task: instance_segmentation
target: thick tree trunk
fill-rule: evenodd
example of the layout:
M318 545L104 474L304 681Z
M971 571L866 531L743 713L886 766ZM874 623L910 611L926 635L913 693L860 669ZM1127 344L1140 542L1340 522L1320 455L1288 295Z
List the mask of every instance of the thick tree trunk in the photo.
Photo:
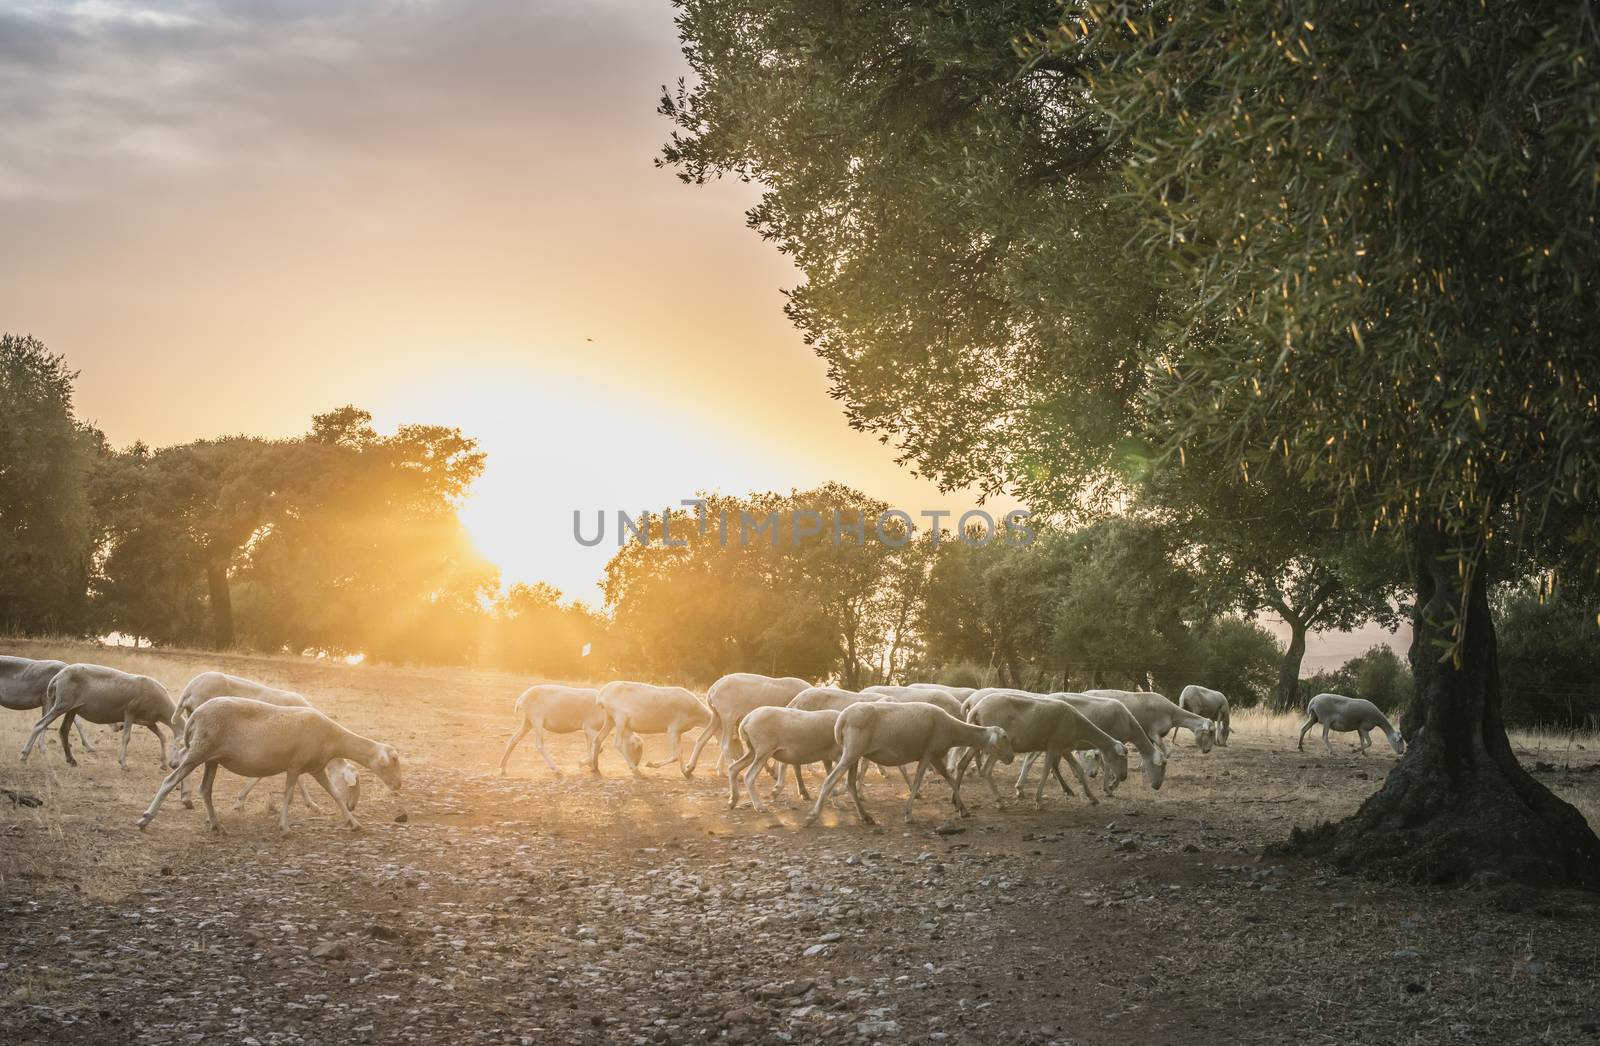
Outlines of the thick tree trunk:
M1471 582L1464 639L1457 660L1439 660L1450 640L1450 622L1461 603L1462 583L1454 551L1437 527L1419 527L1413 539L1418 593L1411 660L1415 677L1414 699L1401 724L1409 747L1380 790L1349 820L1294 834L1289 848L1327 858L1342 871L1428 883L1492 882L1501 877L1530 885L1600 888L1600 841L1579 813L1532 778L1517 761L1503 727L1495 636L1482 565Z
M232 648L234 644L234 630L232 618L231 599L226 562L213 562L208 566L207 575L214 644L217 649L224 650Z
M1301 707L1299 684L1300 671L1306 649L1306 626L1297 618L1284 615L1284 619L1291 629L1291 639L1280 664L1279 678L1273 695L1273 710L1280 712L1296 711Z

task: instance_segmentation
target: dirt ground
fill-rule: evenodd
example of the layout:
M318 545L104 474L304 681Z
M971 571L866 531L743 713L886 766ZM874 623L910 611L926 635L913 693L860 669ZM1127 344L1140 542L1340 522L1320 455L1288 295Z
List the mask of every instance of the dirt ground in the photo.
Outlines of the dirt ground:
M772 816L726 809L726 784L707 764L688 782L671 766L632 780L609 748L598 780L578 770L582 738L555 737L550 749L567 774L552 775L525 740L504 779L496 774L516 695L528 681L496 674L9 642L4 653L102 662L156 676L175 692L196 672L213 667L299 690L350 728L400 747L407 776L398 798L364 773L358 833L296 803L291 834L279 834L270 782L233 810L239 780L222 773L216 792L228 835L206 833L203 813L170 800L146 834L133 826L161 779L154 739L139 731L122 772L109 727L89 727L96 749L67 768L55 737L24 766L16 757L33 715L0 715L0 1042L449 1042L908 1041L1066 1043L1495 1043L1600 1041L1600 920L1582 899L1379 886L1262 852L1294 827L1349 814L1382 780L1392 753L1295 752L1293 722L1241 716L1231 746L1204 754L1180 741L1163 791L1151 792L1138 774L1099 806L1048 791L1044 811L1014 801L999 809L980 783L963 788L976 816L952 821L946 785L930 782L911 825L900 823L901 783L872 777L865 790L880 827L865 827L843 806L808 831L793 791ZM1600 754L1592 743L1525 737L1518 744L1542 778L1593 816L1600 804Z

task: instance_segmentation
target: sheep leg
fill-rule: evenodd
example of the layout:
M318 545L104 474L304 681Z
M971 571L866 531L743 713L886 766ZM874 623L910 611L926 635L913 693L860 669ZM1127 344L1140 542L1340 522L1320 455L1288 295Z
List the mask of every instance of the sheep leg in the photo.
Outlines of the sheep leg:
M1081 766L1075 758L1068 761L1085 793L1086 797L1092 805L1098 805L1099 800L1095 798L1090 790L1088 781L1082 770ZM1064 790L1071 794L1064 780L1060 782ZM1059 766L1056 771L1059 780Z
M754 781L757 771L753 765L756 761L754 749L749 749L727 769L727 773L729 784L729 793L728 810L736 809L738 804L738 780L741 773L747 768L753 770L746 782L746 789L754 789ZM752 806L755 807L754 794L752 790Z
M1327 752L1331 755L1334 751L1331 745L1330 734L1330 727L1324 723L1322 734Z
M823 804L837 785L840 779L855 762L854 757L846 758L842 757L828 774L824 781L812 810L805 823L808 826L814 824L821 812Z
M912 823L912 812L914 803L931 760L925 757L918 762L916 775L910 786L910 793L907 800L904 815L905 823Z
M59 732L62 746L66 761L70 766L76 766L77 764L70 747L70 733L71 725L76 718L75 713L68 712L63 718L60 725Z
M320 807L313 802L305 786L303 775L297 784L298 793L309 810L314 811L320 811Z
M904 764L897 766L897 768L908 790L909 798L915 799L917 794L916 789L920 787L921 775L919 771L915 787L913 784L909 774L907 772Z
M793 767L796 784L799 792L803 801L809 801L811 797L806 787L803 774L803 765L794 763ZM785 764L777 764L781 769Z
M260 782L261 778L252 778L238 794L234 801L233 807L236 811L243 804L246 798L256 785Z
M765 813L770 811L763 805L758 795L757 780L760 772L771 756L770 752L757 753L753 750L747 750L741 753L740 760L749 759L748 769L745 775L745 787L750 796L752 809ZM730 776L735 772L730 768Z
M1307 721L1301 727L1297 749L1303 751L1304 736L1316 723L1316 717L1313 715L1308 717Z
M558 765L549 754L545 746L545 734L542 720L534 726L535 749L544 760L548 768L555 774L559 776L562 772Z
M615 726L611 718L608 714L602 723L601 727L590 737L589 766L592 774L599 776L600 772L598 765L599 754L606 738Z
M787 764L779 763L771 769L774 782L769 796L769 800L776 800L781 794L784 786ZM805 794L803 781L801 782L802 798L809 802L810 796ZM797 778L799 775L799 769L797 765L796 770Z
M707 725L695 742L688 761L686 776L691 775L696 767L703 749L711 736L718 731L721 721L721 715L714 707L711 711L711 718ZM726 729L724 730L722 742L723 756L726 756L728 742ZM724 770L725 765L723 759L719 758L718 771Z
M219 834L226 834L213 805L213 787L219 763L212 761L206 763L201 784L201 794L206 809L210 830Z
M514 748L530 731L530 725L525 718L506 745L500 762L499 773L501 777L506 776L506 769L508 761ZM548 763L548 755L545 759Z
M44 712L34 726L20 753L20 761L25 763L34 745L42 734L55 719L67 712L66 708L57 708L53 707L44 711Z
M718 769L724 768L732 761L734 748L737 743L737 731L735 726L729 718L718 716L721 721L721 732L718 761ZM740 745L741 753L744 746Z
M290 806L299 781L299 771L292 769L286 772L284 790L281 802L280 821L280 831L287 834L290 826L289 815Z
M970 816L970 811L965 805L960 796L960 779L951 775L945 764L946 760L941 758L932 762L935 769L950 785L952 789L952 802L961 817Z
M1059 753L1051 763L1050 769L1045 775L1046 779L1053 775L1058 782L1064 794L1072 797L1074 794L1060 772L1060 763L1064 759L1072 762L1075 775L1082 781L1085 777L1082 765L1077 759L1077 753L1073 752ZM1041 780L1041 789L1045 782ZM1085 783L1085 790L1087 793L1088 787Z
M170 792L176 787L200 764L199 760L191 762L186 752L184 759L166 776L149 806L136 823L141 832L152 821L162 803Z
M862 760L852 760L849 765L848 776L848 788L858 812L864 823L869 825L877 823L866 810L860 788L861 778L863 774Z
M1371 744L1368 729L1362 729L1357 732L1360 739L1360 743L1357 749L1359 754L1364 755Z
M1029 752L1024 755L1018 778L1014 790L1014 797L1020 801L1023 797L1029 773L1039 757L1039 752ZM990 764L991 772L995 761L991 759ZM991 788L994 788L991 776L990 778Z
M310 772L311 775L329 796L333 799L336 806L344 818L346 825L353 830L359 829L360 825L343 801L332 788L327 778L325 767L320 767Z
M647 763L648 768L659 768L675 761L679 763L680 769L684 769L685 765L682 749L680 728L675 723L667 732L667 738L669 755L660 761ZM689 777L689 772L685 770L685 776Z

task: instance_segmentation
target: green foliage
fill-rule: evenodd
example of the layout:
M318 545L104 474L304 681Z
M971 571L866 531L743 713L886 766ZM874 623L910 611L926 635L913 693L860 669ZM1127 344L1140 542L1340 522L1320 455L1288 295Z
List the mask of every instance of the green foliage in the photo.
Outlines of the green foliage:
M1591 68L1600 38L1587 3L1462 5L1436 0L1396 7L1374 1L1219 5L1203 0L1089 5L1038 41L1038 57L1095 55L1087 120L1107 133L1128 183L1111 205L1128 216L1163 288L1162 318L1145 346L1147 436L1158 455L1213 457L1255 480L1277 470L1361 526L1441 526L1469 579L1481 563L1484 544L1519 535L1561 535L1592 554L1600 547L1600 357L1590 345L1600 306L1599 180L1600 81Z
M1542 592L1538 586L1507 587L1496 599L1499 649L1506 717L1509 721L1543 724L1555 723L1591 728L1600 716L1600 627L1593 612L1596 603L1592 585L1558 585L1553 592Z
M0 629L25 633L78 631L90 623L85 589L95 540L85 479L104 447L101 433L75 419L72 401L75 373L67 368L63 358L32 337L0 334L0 593Z

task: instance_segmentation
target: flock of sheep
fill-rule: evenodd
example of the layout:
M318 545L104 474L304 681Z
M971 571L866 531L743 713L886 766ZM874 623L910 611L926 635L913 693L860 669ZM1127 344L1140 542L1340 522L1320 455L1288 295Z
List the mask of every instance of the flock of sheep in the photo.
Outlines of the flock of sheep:
M1150 787L1160 789L1169 752L1166 735L1189 729L1202 753L1226 743L1231 729L1228 701L1223 693L1193 684L1185 688L1176 704L1153 692L1114 690L1042 694L1007 688L961 688L932 683L870 686L858 692L796 679L733 672L710 686L704 703L688 689L618 680L598 689L549 684L530 687L516 701L519 724L501 756L501 775L516 745L532 732L536 749L552 771L561 772L544 747L543 734L584 732L588 739L587 766L598 774L601 748L608 736L631 771L638 775L642 734L665 734L670 756L650 767L676 762L686 777L692 775L707 741L719 737L719 768L729 776L729 809L738 807L741 780L754 808L763 809L754 785L762 769L776 763L774 795L782 788L784 768L793 767L801 797L809 799L802 768L819 762L828 770L806 823L812 824L843 777L862 821L872 823L859 788L866 764L897 768L907 783L906 821L929 768L950 782L952 804L963 817L969 813L959 794L966 771L976 768L998 800L993 765L1026 755L1016 786L1019 799L1031 767L1042 756L1046 762L1033 798L1040 805L1050 775L1072 794L1059 769L1063 758L1093 804L1088 778L1103 769L1107 796L1128 776L1128 747L1137 749ZM1378 708L1365 700L1323 693L1312 700L1300 737L1320 722L1330 752L1329 730L1359 732L1362 752L1371 746L1369 730L1380 728L1398 753L1405 743ZM686 734L701 730L686 760L682 749Z
M638 775L644 734L665 734L670 756L651 767L675 762L688 778L712 737L719 739L719 767L729 778L729 808L738 807L741 781L753 807L764 809L754 786L762 768L772 768L777 795L791 766L802 798L809 799L802 768L820 762L827 772L806 824L812 824L843 779L862 821L871 823L859 787L866 765L897 769L907 784L906 821L930 768L950 783L953 807L964 817L961 782L974 769L999 799L992 775L996 764L1025 756L1015 791L1020 799L1030 769L1042 757L1045 764L1033 797L1038 805L1051 775L1071 794L1060 767L1063 760L1093 803L1088 778L1103 773L1102 789L1108 796L1128 776L1128 749L1136 749L1151 788L1161 788L1169 752L1167 736L1189 729L1202 753L1229 741L1229 705L1223 693L1191 684L1175 704L1157 693L1115 690L1041 694L1006 688L972 689L929 683L850 690L749 673L733 673L712 684L704 701L685 688L618 680L598 689L546 684L529 687L515 702L520 723L500 758L501 775L516 745L531 731L538 751L552 771L561 772L544 747L544 733L584 733L588 740L587 766L598 774L601 749L608 737L630 770ZM254 779L236 803L262 778L285 774L280 823L285 832L295 790L311 806L301 778L308 775L330 795L348 827L358 827L352 812L359 796L358 764L371 770L394 792L401 788L400 759L395 748L352 732L315 709L303 695L215 671L201 672L185 686L176 703L158 680L99 665L0 657L0 707L42 711L21 752L23 762L50 724L57 722L66 762L75 766L70 735L74 723L88 749L80 719L121 729L119 764L123 769L133 728L145 726L161 741L161 767L170 770L137 825L145 829L174 787L191 808L189 774L203 766L201 792L212 831L223 831L211 797L217 768ZM1381 729L1397 752L1403 751L1403 738L1373 704L1362 700L1324 693L1311 700L1299 740L1318 723L1331 753L1330 730L1359 732L1365 753L1371 729ZM700 730L686 758L684 741Z

